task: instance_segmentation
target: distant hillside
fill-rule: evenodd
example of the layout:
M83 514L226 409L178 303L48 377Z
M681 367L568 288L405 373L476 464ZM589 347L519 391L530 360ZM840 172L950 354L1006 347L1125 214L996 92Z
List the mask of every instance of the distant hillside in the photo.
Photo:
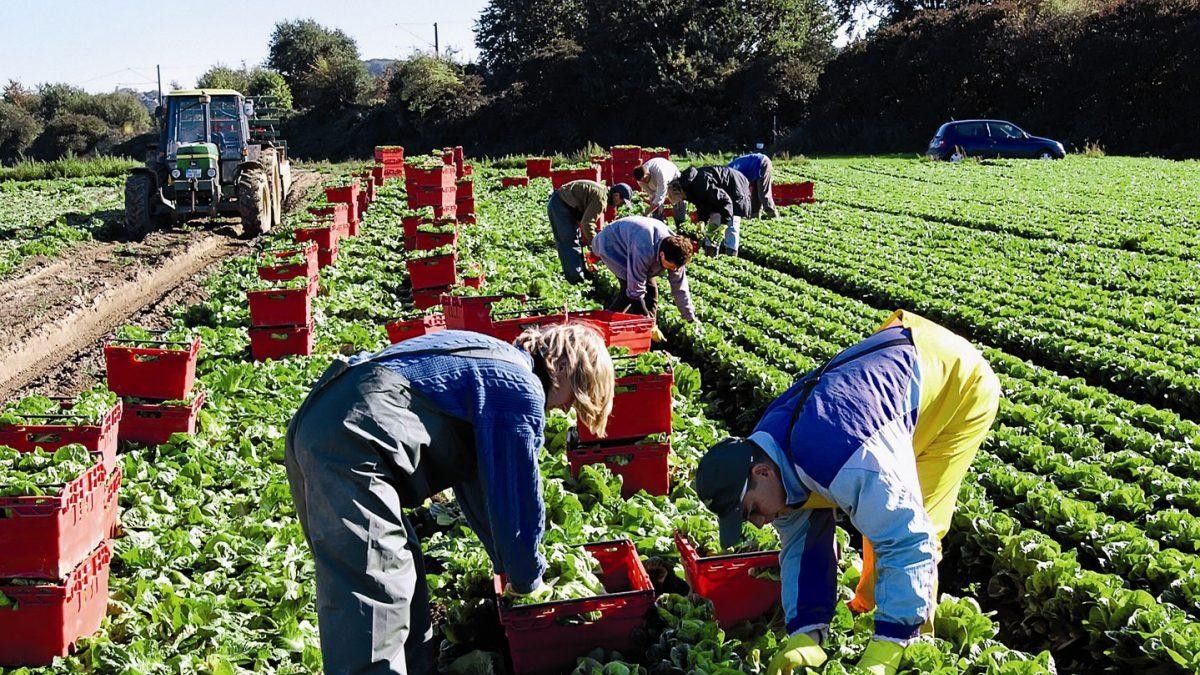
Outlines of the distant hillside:
M370 75L377 77L382 76L389 67L400 62L396 59L391 59L381 58L379 59L373 59L365 60L364 63Z

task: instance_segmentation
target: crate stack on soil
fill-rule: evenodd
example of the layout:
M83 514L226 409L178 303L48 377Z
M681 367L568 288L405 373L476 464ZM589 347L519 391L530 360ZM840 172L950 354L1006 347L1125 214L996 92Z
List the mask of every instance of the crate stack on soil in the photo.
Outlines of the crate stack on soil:
M342 180L339 184L325 186L324 190L327 202L332 205L345 204L347 212L346 216L348 227L347 236L357 236L361 217L360 204L360 195L363 189L361 181L357 176Z
M609 178L610 184L627 183L636 187L636 182L633 176L633 170L642 164L642 149L637 146L623 145L625 146L614 146L610 150L612 170Z
M410 160L406 167L405 185L410 209L423 211L430 215L412 215L404 217L405 238L409 256L406 262L414 304L421 310L437 305L438 298L457 283L457 193L454 154L452 149L443 154L443 163L427 159ZM473 183L470 206L473 212Z
M119 427L120 441L152 445L165 444L173 433L194 434L199 413L207 399L204 390L196 385L196 367L201 346L200 338L185 331L152 331L138 327L127 326L122 328L104 347L108 388L122 399L123 412Z
M404 148L400 146L376 146L374 150L374 156L376 164L372 171L373 176L377 185L381 185L389 179L403 179L405 172L404 165L405 161Z
M582 467L589 464L603 464L622 479L622 495L627 498L641 490L653 495L666 495L669 491L669 473L670 435L672 431L672 401L673 373L668 367L662 372L620 375L615 382L613 408L608 421L605 438L601 438L584 424L578 424L568 446L567 455L572 475L577 477ZM618 372L633 364L633 357L616 357Z
M0 428L0 540L0 656L0 666L48 666L55 657L66 656L80 639L97 632L106 613L109 599L108 582L112 550L110 538L116 526L121 472L115 459L122 412L121 401L109 392L93 390L71 400L31 397L5 408Z
M303 239L294 247L263 251L258 262L259 286L247 291L251 322L249 332L252 356L255 360L278 359L293 355L308 355L312 353L315 338L312 302L318 289L319 252L318 245L326 242L319 237L315 240ZM336 237L338 229L330 225L323 236ZM301 231L297 229L297 240Z
M294 237L298 246L311 242L316 245L318 265L322 268L336 263L339 252L339 243L342 238L350 236L351 230L348 204L338 203L323 207L311 207L308 212L314 219L300 223L294 230Z
M456 215L458 222L466 224L475 224L475 201L474 182L472 177L468 176L463 176L456 179Z

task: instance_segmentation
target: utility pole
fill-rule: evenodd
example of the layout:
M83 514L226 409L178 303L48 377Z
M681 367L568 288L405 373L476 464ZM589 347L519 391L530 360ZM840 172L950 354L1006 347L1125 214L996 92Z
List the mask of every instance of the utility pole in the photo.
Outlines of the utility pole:
M438 35L438 23L434 22L433 26L434 30L434 36L435 58L440 59L440 51Z
M158 95L158 99L157 103L160 107L162 104L162 94L161 71L161 64L156 64L157 81Z

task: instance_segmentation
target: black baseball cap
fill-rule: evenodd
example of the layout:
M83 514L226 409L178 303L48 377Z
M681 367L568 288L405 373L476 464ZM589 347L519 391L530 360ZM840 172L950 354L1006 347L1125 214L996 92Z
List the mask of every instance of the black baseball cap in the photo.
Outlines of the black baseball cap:
M742 525L744 521L742 503L748 485L749 475L758 447L755 443L745 438L729 437L710 448L700 461L695 475L695 489L704 505L718 516L720 543L723 548L729 548L737 544L742 538Z

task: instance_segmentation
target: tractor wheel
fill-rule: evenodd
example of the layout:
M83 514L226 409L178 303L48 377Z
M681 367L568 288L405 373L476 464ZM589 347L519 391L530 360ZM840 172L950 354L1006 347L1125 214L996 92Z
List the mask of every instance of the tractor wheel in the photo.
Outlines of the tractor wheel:
M136 173L128 176L125 187L125 213L122 223L122 237L127 240L136 241L141 241L154 227L152 216L151 194L153 189L153 179L146 174Z
M269 232L272 226L270 190L266 176L261 169L248 169L242 171L238 179L236 189L236 195L244 231L246 235L253 236Z

